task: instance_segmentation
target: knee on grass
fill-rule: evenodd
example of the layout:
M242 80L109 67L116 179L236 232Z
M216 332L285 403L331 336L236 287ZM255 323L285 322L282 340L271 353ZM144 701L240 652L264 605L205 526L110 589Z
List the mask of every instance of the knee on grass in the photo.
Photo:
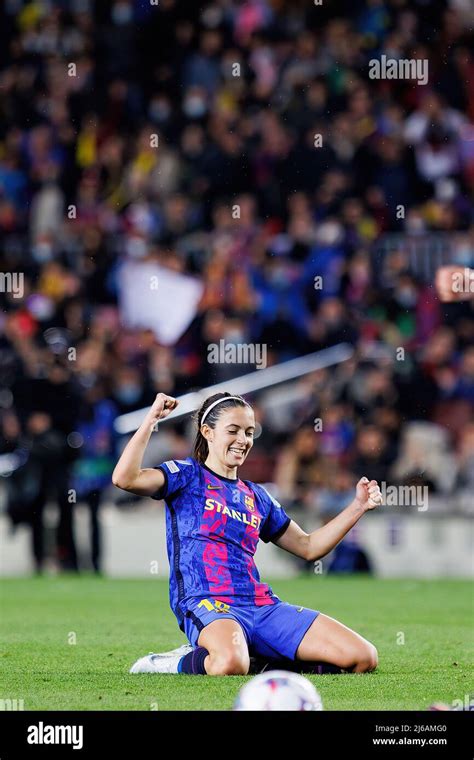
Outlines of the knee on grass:
M241 654L232 650L215 652L209 654L209 659L206 664L207 675L247 675L250 665L249 656Z
M376 648L371 644L368 641L365 646L360 649L357 654L356 663L355 661L353 672L360 673L365 673L370 672L376 669L378 664L378 653Z
M365 644L358 646L354 649L350 650L345 650L341 655L339 659L338 665L343 669L350 673L366 673L375 670L378 664L378 654L376 649L371 643L367 642Z

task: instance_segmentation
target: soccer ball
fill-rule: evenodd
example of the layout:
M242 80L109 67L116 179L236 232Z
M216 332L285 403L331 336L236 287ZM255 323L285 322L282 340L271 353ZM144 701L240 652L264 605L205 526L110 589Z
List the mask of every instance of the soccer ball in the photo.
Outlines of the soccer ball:
M234 711L321 711L323 708L320 695L310 681L303 676L295 673L278 670L273 670L256 676L240 690L234 704Z

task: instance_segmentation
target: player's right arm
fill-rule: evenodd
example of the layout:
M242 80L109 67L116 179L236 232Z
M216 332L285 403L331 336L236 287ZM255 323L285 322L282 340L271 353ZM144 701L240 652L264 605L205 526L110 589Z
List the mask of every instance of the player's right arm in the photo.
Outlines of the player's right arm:
M159 393L142 423L125 447L112 475L112 481L115 486L141 496L151 496L163 487L165 483L165 477L161 470L153 468L142 468L141 466L145 450L157 422L168 416L177 407L178 402L175 398Z

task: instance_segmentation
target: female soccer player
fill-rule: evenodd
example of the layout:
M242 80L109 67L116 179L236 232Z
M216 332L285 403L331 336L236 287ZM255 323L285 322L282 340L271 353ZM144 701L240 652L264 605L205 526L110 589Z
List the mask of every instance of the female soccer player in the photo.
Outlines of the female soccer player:
M377 652L374 646L354 631L320 612L281 601L267 584L261 582L254 560L258 540L269 541L305 560L315 561L330 552L365 513L381 503L382 497L377 483L364 477L357 484L355 497L351 504L326 525L308 534L289 518L279 503L260 485L239 479L237 472L252 448L255 423L252 407L241 397L225 393L214 394L203 403L197 414L197 432L192 459L165 462L156 468L141 468L144 452L156 424L177 406L176 399L160 393L142 424L126 446L114 470L113 483L124 490L166 501L167 546L170 565L170 604L181 628L191 643L170 653L148 655L135 663L130 672L157 672L220 675L249 673L249 654L275 660L329 663L336 671L359 673L373 670L377 665Z

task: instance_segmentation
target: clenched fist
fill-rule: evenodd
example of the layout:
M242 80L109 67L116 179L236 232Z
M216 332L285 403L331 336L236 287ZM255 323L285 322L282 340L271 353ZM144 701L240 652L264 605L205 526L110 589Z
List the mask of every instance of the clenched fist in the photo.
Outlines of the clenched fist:
M356 487L356 499L365 511L373 509L382 504L382 495L379 487L377 481L373 480L369 481L367 477L362 477Z
M147 422L154 428L157 423L168 416L177 406L179 402L174 398L162 393L158 393L147 415Z

